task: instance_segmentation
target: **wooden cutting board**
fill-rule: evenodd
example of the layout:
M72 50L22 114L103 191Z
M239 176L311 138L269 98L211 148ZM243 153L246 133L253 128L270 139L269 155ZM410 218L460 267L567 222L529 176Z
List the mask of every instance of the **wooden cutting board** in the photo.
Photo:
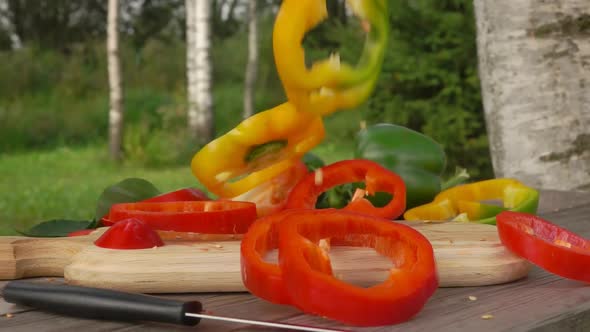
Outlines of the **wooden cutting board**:
M222 292L237 292L246 290L241 281L239 241L167 241L165 247L137 250L114 250L94 246L93 242L104 229L83 237L43 239L38 238L6 237L0 239L0 279L16 279L37 276L64 276L68 283L96 287L146 293ZM510 253L500 243L495 226L465 223L447 222L443 223L414 223L410 224L431 240L434 249L441 287L479 286L505 283L525 277L531 266L528 262ZM353 284L364 286L376 284L384 280L393 265L388 259L375 253L371 248L332 247L330 255L335 276ZM276 261L276 251L266 258L270 261Z

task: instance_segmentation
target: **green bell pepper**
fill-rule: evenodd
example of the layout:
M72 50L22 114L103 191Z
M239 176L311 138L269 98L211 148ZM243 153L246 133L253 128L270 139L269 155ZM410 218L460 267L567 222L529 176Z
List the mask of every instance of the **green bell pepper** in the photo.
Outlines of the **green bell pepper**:
M442 146L430 137L405 127L393 124L381 123L362 129L357 136L354 157L375 161L401 176L406 185L407 197L406 209L430 202L442 190L460 183L469 177L466 173L459 174L447 182L443 184L442 175L445 169L447 161L445 153ZM386 194L379 193L372 200L374 204L383 205L382 201L392 199Z

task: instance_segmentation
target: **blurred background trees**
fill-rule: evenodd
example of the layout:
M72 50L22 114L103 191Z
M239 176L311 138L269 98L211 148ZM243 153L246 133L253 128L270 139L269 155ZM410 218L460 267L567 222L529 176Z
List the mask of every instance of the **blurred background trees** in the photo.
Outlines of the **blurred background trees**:
M191 141L201 145L205 145L214 138L214 119L212 105L211 85L212 81L211 72L211 31L211 7L209 1L187 0L185 8L186 14L187 80L188 102L188 130Z
M0 153L106 143L108 136L108 81L105 45L107 13L106 1L96 0L75 1L61 0L0 0ZM407 126L431 136L442 144L449 157L448 171L453 173L455 165L466 167L475 178L492 177L492 173L477 72L477 54L472 0L390 1L391 35L390 45L377 88L370 99L357 110L336 113L327 119L328 134L324 143L337 151L347 151L362 120L372 123L387 121ZM125 128L122 146L126 158L149 166L186 165L199 146L191 142L187 122L188 97L187 86L187 8L183 0L120 0L120 56L124 89ZM284 94L274 68L270 31L280 0L215 0L210 2L211 109L214 115L214 136L219 136L238 124L243 118L246 68L248 62L249 6L256 2L257 51L256 78L251 100L253 112L265 110L283 101ZM304 42L310 61L338 51L344 60L354 62L361 51L362 37L357 21L349 15L343 0L328 0L330 18L307 36Z
M103 0L0 0L0 234L11 234L10 222L28 222L59 218L86 218L93 213L98 196L105 187L128 177L143 177L165 191L198 184L188 166L193 155L206 140L226 133L251 113L272 108L286 99L275 70L271 41L273 21L282 0L118 0L118 50L123 86L121 98L124 122L121 140L122 164L114 164L107 158L109 133L109 86L106 43L108 2ZM370 98L356 110L338 112L326 118L327 137L313 152L330 162L352 157L353 141L361 123L393 122L422 132L441 142L448 156L447 174L455 172L455 166L466 167L474 180L494 177L491 160L495 160L497 176L515 176L534 186L588 189L588 159L590 155L588 57L590 46L590 9L584 0L534 1L436 0L390 0L390 43L376 89ZM362 50L363 34L358 22L348 11L343 0L327 0L330 18L308 34L304 40L308 62L339 52L343 60L354 63ZM205 130L190 128L189 113L193 99L188 87L191 76L191 55L195 50L187 20L187 3L208 2L208 57L210 65L205 86L211 96L201 100L212 117L195 119ZM193 135L204 139L195 143Z
M257 0L248 0L247 24L248 28L248 43L247 62L245 72L243 106L243 118L247 118L251 116L255 113L253 100L254 96L257 75L258 67L258 25Z
M107 38L107 61L109 81L109 152L111 159L120 162L123 158L122 141L124 126L123 91L119 46L119 17L120 9L118 0L108 0Z

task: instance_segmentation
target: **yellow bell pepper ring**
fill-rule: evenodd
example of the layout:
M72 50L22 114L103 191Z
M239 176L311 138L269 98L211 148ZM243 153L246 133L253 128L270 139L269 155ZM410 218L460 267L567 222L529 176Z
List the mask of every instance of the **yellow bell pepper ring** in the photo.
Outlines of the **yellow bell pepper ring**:
M298 112L292 103L287 102L268 110L255 114L244 121L224 135L212 141L195 154L191 163L191 169L194 176L211 192L223 198L229 198L237 196L250 190L290 168L298 162L304 154L320 143L326 134L321 117L305 112Z
M387 0L347 0L354 14L360 18L367 31L367 36L363 53L355 67L341 62L338 55L332 55L327 59L316 62L309 69L305 62L305 52L301 44L306 33L327 18L326 0L284 0L277 14L273 30L273 49L276 67L288 98L298 109L326 115L339 109L355 107L366 99L373 89L384 58L389 32ZM314 103L319 100L319 104Z
M404 214L404 220L450 220L460 216L463 221L466 217L469 221L495 225L496 221L495 216L505 210L533 213L536 213L538 207L539 195L538 191L527 186L515 179L501 178L476 182L457 186L440 192L431 203L426 204L407 210ZM482 202L483 201L501 200L504 205L500 206Z
M368 98L372 92L377 80L377 75L375 78L359 85L345 90L323 90L310 92L307 97L299 98L302 109L315 114L319 114L324 116L341 109L352 109Z

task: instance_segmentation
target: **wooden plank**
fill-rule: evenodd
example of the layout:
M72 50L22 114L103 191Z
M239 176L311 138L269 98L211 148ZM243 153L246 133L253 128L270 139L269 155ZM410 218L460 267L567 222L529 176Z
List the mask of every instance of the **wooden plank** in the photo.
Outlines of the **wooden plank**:
M590 324L587 318L590 316L590 285L561 278L535 267L527 279L508 284L486 287L472 287L439 289L420 314L409 322L390 327L355 329L355 331L468 331L475 330L479 332L492 331L583 331ZM582 207L546 214L542 216L586 237L590 237L590 225L587 220L590 215L590 204ZM341 328L346 327L335 323L329 322L321 318L307 315L301 315L286 321L294 323ZM486 321L480 317L489 313L494 317ZM475 296L478 300L470 301L468 296Z
M585 191L570 191L548 190L540 190L540 196L538 214L544 214L577 207L588 204L590 204L590 192Z
M290 307L271 304L247 294L230 294L224 295L204 294L162 295L173 298L198 299L204 303L204 307L215 314L240 317L346 329L358 331L464 331L475 330L479 332L494 331L586 331L590 329L590 287L574 281L566 280L534 268L527 279L498 286L453 288L439 289L420 314L409 322L395 326L360 329L343 326L328 320L313 316L300 314L297 310ZM129 331L154 331L189 330L185 328L158 324L126 324L89 321L63 317L30 310L12 318L22 320L19 324L10 324L11 331L46 330L48 326L57 331L78 329L88 331L120 330ZM557 199L559 204L553 204L550 195L542 195L541 216L590 238L590 205L582 202L589 196L576 194L568 199ZM264 331L238 324L204 321L197 327L198 331ZM480 317L485 314L495 315L492 319L485 320ZM0 316L0 327L5 327L5 318ZM468 296L477 296L477 301L470 301ZM577 205L576 199L580 200L584 206ZM31 326L29 320L38 321ZM570 205L579 207L563 209Z
M134 292L170 293L211 291L224 292L246 291L242 281L240 265L240 241L224 241L226 242L170 243L160 248L153 248L142 250L112 250L89 245L73 258L71 264L65 267L64 277L72 284ZM526 261L514 255L502 246L494 226L481 224L449 223L408 223L431 241L436 258L441 287L490 285L508 282L522 278L528 273L530 266ZM332 247L329 254L335 276L354 284L365 286L376 284L386 279L393 265L390 259L377 254L372 248Z
M419 315L409 322L395 326L371 328L353 328L335 323L331 321L310 315L301 315L293 308L271 304L246 294L237 294L209 297L204 299L197 296L213 314L275 321L358 331L467 331L476 329L480 332L489 331L552 331L582 331L587 322L583 318L590 314L590 287L584 287L579 283L559 278L535 268L529 279L501 286L487 287L470 287L439 290ZM204 321L198 327L198 331L230 331L238 329L242 331L256 330L239 324ZM123 324L124 331L147 331L185 330L186 328L151 323L131 325ZM78 325L86 331L100 331L113 327L110 323L101 323L87 320L87 325ZM26 314L39 321L39 326L27 324L27 328L39 327L48 323L46 317L55 315L35 312ZM55 324L61 328L78 327L70 322L57 317L51 319L51 327ZM480 317L486 314L493 314L493 319L485 320ZM477 301L469 301L469 296L477 296ZM185 299L194 299L193 295L185 296ZM564 324L570 324L568 330ZM564 307L572 310L563 311ZM169 296L176 299L180 296Z
M572 209L561 210L557 212L548 213L540 214L541 217L549 221L557 224L579 234L588 238L590 237L590 204L585 205L585 206Z
M590 314L590 287L585 287L580 283L562 279L536 269L528 279L510 284L491 287L447 289L439 289L418 316L408 322L394 326L360 329L354 331L471 331L476 330L480 332L489 331L527 331L534 328L539 328L548 322L556 323L561 321L564 316L574 317ZM295 323L336 327L345 327L320 318L307 315L302 315L286 321ZM493 315L492 319L486 320L481 317L485 315ZM474 296L478 299L472 302L468 296Z
M64 276L72 284L136 292L166 293L199 292L207 291L226 292L245 291L241 276L240 263L240 241L193 242L175 241L167 242L166 246L141 250L114 250L97 247L92 244L95 235L70 238L35 238L17 239L0 237L0 279L15 279L38 276ZM441 287L490 285L508 282L522 278L528 273L529 265L526 261L512 254L501 245L495 227L490 225L457 223L450 222L440 223L409 222L410 227L414 227L429 239L434 247ZM330 256L335 273L340 278L354 284L366 286L380 282L386 278L392 266L391 260L377 254L370 248L333 247L330 251Z

